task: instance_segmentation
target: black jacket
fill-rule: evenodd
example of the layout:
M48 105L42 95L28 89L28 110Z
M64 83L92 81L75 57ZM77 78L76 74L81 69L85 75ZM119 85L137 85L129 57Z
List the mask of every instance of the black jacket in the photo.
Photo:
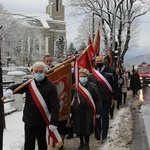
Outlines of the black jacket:
M122 88L124 81L123 77L120 75L122 74L118 75L117 76L117 80L118 86L115 91L116 91L116 98L118 98L114 100L117 100L122 97Z
M108 81L112 88L113 92L113 98L116 99L117 99L117 92L116 90L118 86L117 83L117 78L115 70L114 71L113 67L105 66L104 70L101 72L101 73L106 80ZM102 83L100 83L100 81L91 73L89 77L89 80L95 84L97 85L99 92L100 95L102 99L102 101L110 101L111 99L111 93L108 92L108 91Z
M139 74L135 72L131 77L130 82L130 89L133 90L137 90L142 89L140 79Z
M42 96L45 101L51 115L51 118L50 123L57 126L58 122L59 107L59 103L57 91L56 86L52 83L45 77L45 79L40 82L36 82L35 80L35 83L38 89ZM46 125L44 120L32 97L28 87L28 85L25 86L16 93L24 94L22 93L26 93L25 106L24 105L23 116L23 120L27 125L32 126L41 126ZM13 90L17 88L17 87L21 85L22 84L17 84L7 88Z

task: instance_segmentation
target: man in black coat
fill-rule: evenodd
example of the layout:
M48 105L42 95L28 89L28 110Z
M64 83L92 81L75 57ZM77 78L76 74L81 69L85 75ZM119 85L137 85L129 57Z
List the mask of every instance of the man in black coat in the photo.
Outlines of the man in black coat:
M45 105L48 109L49 113L47 113L51 115L50 123L49 127L51 131L57 129L58 121L59 107L59 103L57 91L56 86L48 80L46 76L45 77L46 69L45 64L42 62L37 62L33 65L33 69L34 79L28 84L16 92L21 94L25 93L26 97L25 104L23 112L23 121L25 124L25 139L24 150L35 150L35 141L36 137L37 139L39 150L47 150L46 133L46 126L47 126L42 114L40 108L37 107L37 101L40 102L40 100L34 101L37 95L38 99L40 99L37 93L39 92L44 101ZM8 98L12 96L12 91L21 85L22 84L17 84L10 87L5 91L4 95L7 99ZM35 88L34 87L32 88L37 90L35 94L36 96L34 96L33 95L34 90L32 91L30 87L31 87L31 82L33 81L35 84ZM44 105L42 109L45 109Z
M135 97L138 93L138 90L142 89L142 88L139 75L136 70L133 69L132 72L133 73L130 80L130 88L133 92L133 96Z
M104 60L104 56L102 55L100 55L95 58L95 69L98 73L99 74L103 76L101 77L105 79L101 81L92 73L91 76L90 74L89 80L97 85L99 93L102 99L102 114L100 119L99 120L99 130L101 130L101 120L102 122L102 142L106 141L107 139L108 130L109 126L109 114L110 108L113 103L113 101L116 95L115 90L117 86L117 81L116 74L114 68L110 67L109 65L105 64ZM109 88L110 86L110 90Z

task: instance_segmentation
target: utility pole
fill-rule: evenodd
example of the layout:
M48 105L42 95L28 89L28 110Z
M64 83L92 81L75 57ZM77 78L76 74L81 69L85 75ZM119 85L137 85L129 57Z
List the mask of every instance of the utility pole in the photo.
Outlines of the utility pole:
M2 100L0 99L0 150L3 150L3 136L4 122L4 104ZM0 98L2 98L3 96L3 87L2 72L2 65L1 52L1 48L2 38L0 35ZM1 30L3 26L1 26L0 28Z

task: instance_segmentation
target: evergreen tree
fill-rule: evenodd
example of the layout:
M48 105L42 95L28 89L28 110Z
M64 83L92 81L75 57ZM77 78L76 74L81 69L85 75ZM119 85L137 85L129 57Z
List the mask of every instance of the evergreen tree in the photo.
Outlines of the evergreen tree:
M66 43L65 39L63 35L59 35L59 36L55 43L55 56L58 62L61 62L63 60L64 56L64 52Z
M82 53L85 49L86 48L86 44L83 42L82 42L79 47L78 53Z
M75 54L76 50L76 49L73 44L72 42L71 42L68 48L67 55L70 56Z

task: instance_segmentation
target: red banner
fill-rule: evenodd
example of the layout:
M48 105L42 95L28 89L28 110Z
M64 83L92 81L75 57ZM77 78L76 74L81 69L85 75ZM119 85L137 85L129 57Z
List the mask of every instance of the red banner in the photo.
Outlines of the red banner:
M90 61L95 59L96 54L92 44L92 42L89 36L88 43L89 47L87 51L88 55Z
M93 47L95 51L96 55L99 55L100 51L100 33L99 28L98 26L98 30L94 40Z
M81 68L87 68L85 69L91 70L91 65L88 55L87 51L89 47L88 45L84 52L80 54L80 55L77 59L78 67Z
M70 112L70 106L71 92L72 82L71 65L72 64L68 63L64 65L63 65L59 68L54 70L49 76L48 74L48 79L56 85L58 93L60 103L59 120L65 120L67 119Z

